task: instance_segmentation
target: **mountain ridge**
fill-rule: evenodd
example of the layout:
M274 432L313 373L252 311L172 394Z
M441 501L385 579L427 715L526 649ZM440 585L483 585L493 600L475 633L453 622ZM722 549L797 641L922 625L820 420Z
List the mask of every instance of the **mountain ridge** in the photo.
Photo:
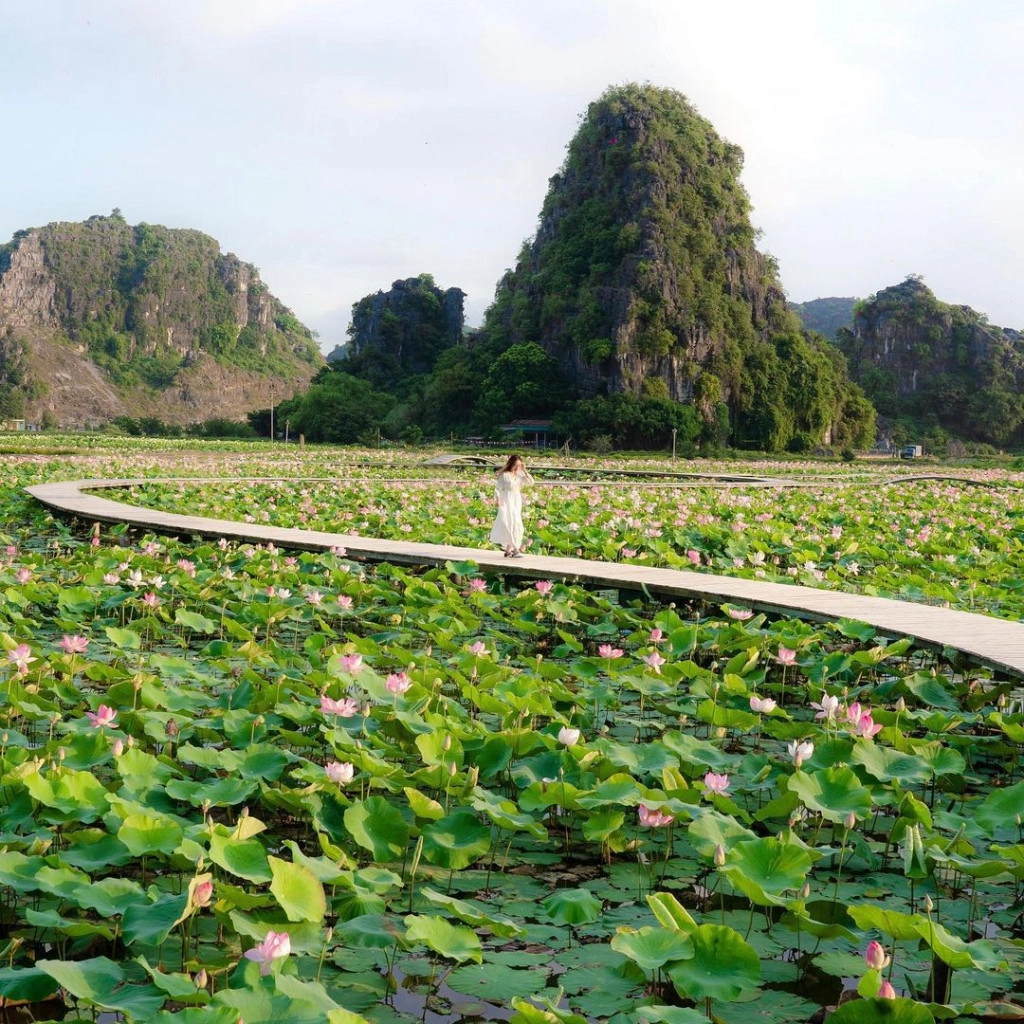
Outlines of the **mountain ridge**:
M324 362L311 333L263 284L255 267L220 249L215 239L198 231L143 224L132 226L117 212L79 222L58 222L17 232L0 250L0 418L22 417L69 427L97 427L119 416L151 415L171 424L186 425L214 418L237 419L305 386Z

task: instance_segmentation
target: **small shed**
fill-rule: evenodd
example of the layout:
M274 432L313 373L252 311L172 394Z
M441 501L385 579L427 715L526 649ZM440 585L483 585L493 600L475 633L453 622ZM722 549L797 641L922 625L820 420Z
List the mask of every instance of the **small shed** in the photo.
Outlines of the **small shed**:
M499 427L505 435L521 435L525 444L529 444L539 449L556 446L556 440L551 428L551 419L520 418L512 421Z

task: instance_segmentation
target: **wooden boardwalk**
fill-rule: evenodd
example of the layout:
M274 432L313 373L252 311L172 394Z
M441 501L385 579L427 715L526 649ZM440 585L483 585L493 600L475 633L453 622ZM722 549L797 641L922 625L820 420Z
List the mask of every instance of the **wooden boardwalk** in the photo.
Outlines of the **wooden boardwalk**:
M410 565L436 565L451 561L473 561L483 571L536 579L558 579L583 584L645 591L662 598L700 599L716 603L730 602L759 611L824 621L846 618L866 622L890 636L910 636L929 645L960 651L980 663L1024 679L1024 624L978 614L894 600L799 586L622 563L537 555L508 560L498 550L398 541L175 514L126 504L87 493L92 489L126 487L170 481L134 480L80 480L28 486L27 492L48 507L90 522L124 523L166 534L196 535L275 545L282 548L319 551L342 547L355 559Z

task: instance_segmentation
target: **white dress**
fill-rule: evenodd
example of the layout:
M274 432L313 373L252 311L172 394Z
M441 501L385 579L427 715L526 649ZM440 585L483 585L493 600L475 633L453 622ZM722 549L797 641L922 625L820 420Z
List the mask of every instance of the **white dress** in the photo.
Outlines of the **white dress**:
M500 472L497 478L495 489L498 505L498 512L490 534L490 541L501 546L505 549L518 549L523 545L524 529L522 519L522 502L521 485L533 481L527 472L522 475L508 472Z

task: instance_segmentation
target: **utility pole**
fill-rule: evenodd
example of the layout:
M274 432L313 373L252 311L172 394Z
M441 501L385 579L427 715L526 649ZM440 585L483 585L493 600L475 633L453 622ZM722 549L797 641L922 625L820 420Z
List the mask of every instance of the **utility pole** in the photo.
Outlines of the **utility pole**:
M676 456L676 448L677 428L673 427L672 430L672 459L675 460Z
M274 423L275 401L275 390L273 382L270 387L271 400L270 413L270 440L272 444L274 441Z

